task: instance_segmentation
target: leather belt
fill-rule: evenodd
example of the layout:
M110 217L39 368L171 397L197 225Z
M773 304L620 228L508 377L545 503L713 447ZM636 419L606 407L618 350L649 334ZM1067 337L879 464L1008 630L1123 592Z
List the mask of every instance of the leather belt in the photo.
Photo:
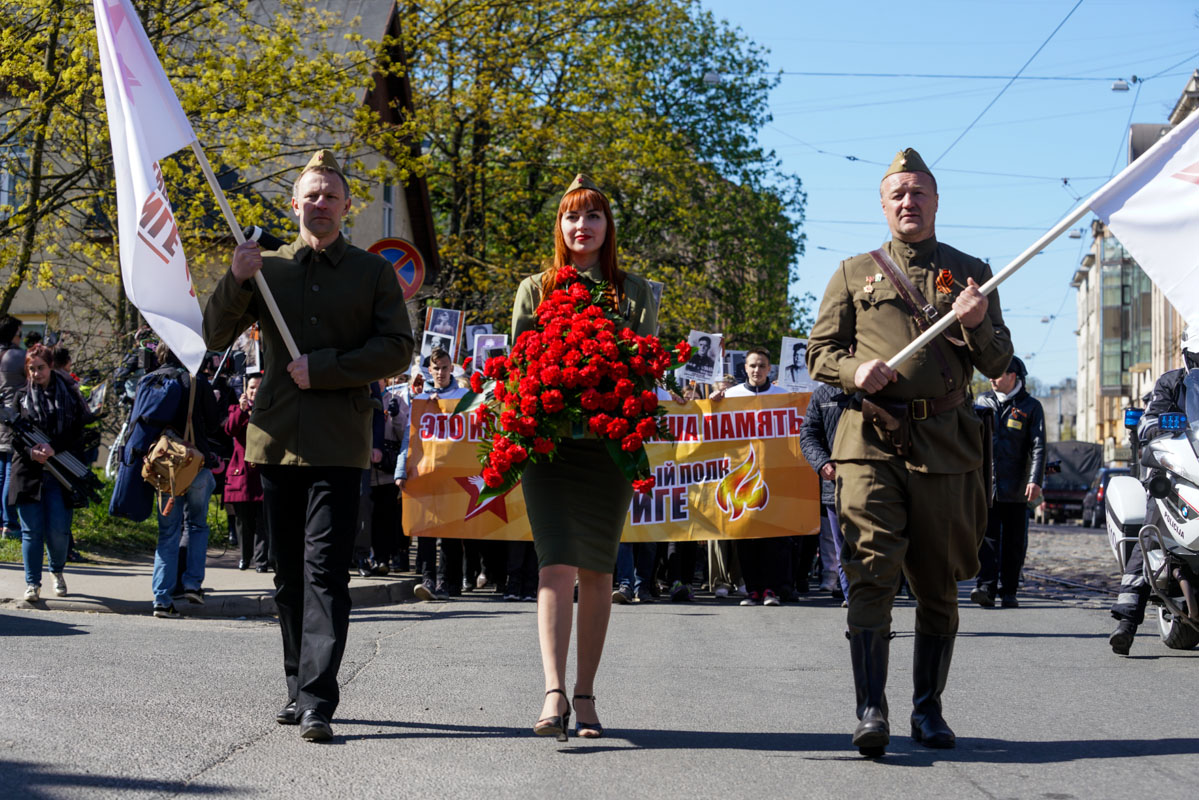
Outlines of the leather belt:
M871 401L883 408L895 412L906 413L912 421L921 421L958 407L966 403L967 397L967 390L963 387L940 397L929 399L920 398L908 401L902 401L871 396Z

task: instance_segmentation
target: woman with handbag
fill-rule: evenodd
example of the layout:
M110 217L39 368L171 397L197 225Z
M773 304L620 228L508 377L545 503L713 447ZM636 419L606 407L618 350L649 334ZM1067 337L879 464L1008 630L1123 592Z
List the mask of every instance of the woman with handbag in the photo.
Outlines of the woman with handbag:
M45 345L35 344L26 353L25 360L28 384L15 395L14 402L19 413L31 421L50 441L27 448L14 441L8 501L16 505L22 533L22 552L27 586L24 599L33 603L40 599L43 558L43 550L47 552L56 596L67 595L67 587L63 573L68 551L72 514L61 484L44 466L55 454L69 452L81 458L83 428L91 419L91 413L79 394L62 374L52 368L53 354Z
M599 439L562 439L555 459L532 464L523 472L522 485L539 567L538 626L546 693L535 733L567 740L572 705L565 692L565 673L572 623L572 604L576 580L578 584L577 677L573 692L574 710L578 713L577 736L594 739L604 733L595 708L594 681L603 649L611 609L613 578L620 539L633 491L628 480ZM579 174L560 200L554 231L555 253L550 269L521 281L514 302L512 333L515 338L537 325L536 312L542 298L557 286L558 271L570 264L586 287L604 286L604 303L622 319L620 325L639 335L653 335L657 327L657 305L648 281L617 268L615 225L608 200L589 177Z

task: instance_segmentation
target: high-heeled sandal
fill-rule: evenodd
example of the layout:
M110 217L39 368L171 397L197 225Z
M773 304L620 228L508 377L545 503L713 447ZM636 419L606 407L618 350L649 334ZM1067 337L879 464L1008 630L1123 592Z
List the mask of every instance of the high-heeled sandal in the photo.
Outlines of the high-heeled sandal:
M567 699L567 708L563 714L539 719L533 727L533 732L540 736L555 736L559 742L568 742L568 734L571 711L571 704ZM568 698L562 689L551 689L546 692L547 696L553 693L561 694L564 700Z
M576 722L576 735L582 738L600 738L603 734L603 725L600 723L585 723L581 719ZM587 700L591 700L594 704L596 699L594 695L575 694L572 699L576 701L580 699ZM586 732L593 732L595 735L584 735Z

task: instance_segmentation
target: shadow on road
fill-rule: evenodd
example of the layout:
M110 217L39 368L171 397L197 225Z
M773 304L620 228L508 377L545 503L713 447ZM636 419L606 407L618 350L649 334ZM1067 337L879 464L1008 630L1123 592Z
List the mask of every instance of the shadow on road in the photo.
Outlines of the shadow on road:
M178 781L140 779L127 777L69 773L52 769L49 765L19 762L0 759L0 775L4 775L4 793L7 798L47 798L59 796L63 788L85 788L110 793L114 791L127 792L132 791L187 795L213 795L243 793L240 789Z
M20 615L0 614L0 636L42 637L76 635L85 635L90 632L80 628L74 624L61 622L34 615Z

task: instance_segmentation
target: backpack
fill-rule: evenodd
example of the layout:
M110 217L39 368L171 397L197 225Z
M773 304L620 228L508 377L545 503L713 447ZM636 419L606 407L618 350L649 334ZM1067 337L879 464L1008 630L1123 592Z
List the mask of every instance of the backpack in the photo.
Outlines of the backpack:
M144 458L141 473L146 482L159 492L161 511L164 515L170 514L174 504L174 498L184 495L205 463L204 455L191 443L194 438L192 417L194 408L196 386L193 379L190 383L186 427L183 439L171 428L165 427ZM162 497L167 497L165 505L161 504Z

